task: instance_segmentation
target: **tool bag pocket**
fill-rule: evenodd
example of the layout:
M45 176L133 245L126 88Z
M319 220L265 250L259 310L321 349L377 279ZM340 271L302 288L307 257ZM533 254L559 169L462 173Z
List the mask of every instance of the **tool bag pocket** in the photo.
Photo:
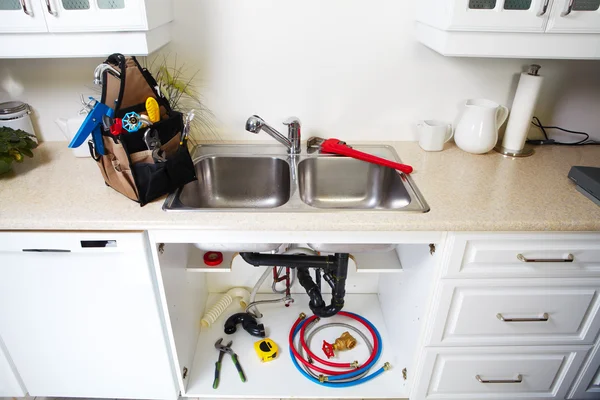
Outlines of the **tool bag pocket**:
M119 135L124 148L129 155L132 170L139 196L138 201L143 205L196 179L195 169L187 148L181 141L181 133L183 125L182 114L172 110L172 117L154 124L148 128L156 131L161 144L159 152L161 159L154 159L152 151L148 149L143 137L147 129L142 129L136 132Z
M125 151L122 145L113 141L109 138L103 138L105 149L105 154L96 159L106 184L127 197L132 200L138 201L139 197L136 184L129 166L129 160Z
M155 98L159 106L160 119L148 126L143 126L133 132L123 131L115 136L103 126L102 132L105 155L97 155L91 145L92 155L98 164L106 184L131 199L143 205L174 190L196 179L195 169L185 141L181 139L183 128L183 114L171 109L169 102L156 91L157 84L151 74L138 63L135 57L126 57L120 54L112 54L105 62L119 72L120 76L103 71L102 79L103 85L101 102L114 109L114 119L121 118L132 111L142 116L146 111L146 102L149 97ZM149 148L146 134L149 130L158 142L160 150Z
M172 156L168 158L163 162L140 162L132 165L138 186L140 202L143 203L174 190L183 185L191 181L196 179L194 166L186 149L182 147L175 152Z

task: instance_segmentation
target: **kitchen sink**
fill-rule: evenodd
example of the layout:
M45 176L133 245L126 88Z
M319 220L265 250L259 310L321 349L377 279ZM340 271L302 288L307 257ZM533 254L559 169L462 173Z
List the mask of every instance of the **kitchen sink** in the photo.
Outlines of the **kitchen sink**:
M179 200L184 207L193 208L271 208L278 207L286 203L290 197L290 166L284 159L273 157L253 157L209 156L198 161L195 165L196 173L198 180L185 185L179 194Z
M317 157L303 160L298 165L298 178L300 197L307 205L318 208L349 209L401 209L410 204L411 198L403 182L404 175L393 169L345 157Z
M190 183L170 194L163 205L164 211L228 211L232 210L282 212L317 212L327 210L368 210L414 212L428 212L429 207L410 176L388 168L345 157L321 153L317 150L304 150L298 155L289 155L283 146L276 144L243 144L237 145L199 145L193 150L192 155L198 180ZM384 158L400 162L394 150L390 146L362 145L353 148Z

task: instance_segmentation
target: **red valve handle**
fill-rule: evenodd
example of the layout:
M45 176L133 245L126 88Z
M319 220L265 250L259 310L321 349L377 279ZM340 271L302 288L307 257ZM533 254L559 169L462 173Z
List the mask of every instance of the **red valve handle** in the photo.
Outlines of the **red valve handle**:
M332 138L330 139L326 139L321 145L321 150L327 153L343 155L371 163L388 167L398 170L406 174L413 172L413 168L409 165L398 163L385 159L366 153L353 149L339 140Z
M333 345L329 343L324 340L323 343L322 349L328 359L332 358L334 355L334 349Z

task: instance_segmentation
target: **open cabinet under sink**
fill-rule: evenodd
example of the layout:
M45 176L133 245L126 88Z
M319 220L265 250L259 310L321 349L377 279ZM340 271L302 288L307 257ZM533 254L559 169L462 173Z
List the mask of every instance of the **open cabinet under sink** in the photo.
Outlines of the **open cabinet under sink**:
M234 252L223 253L223 264L213 267L203 264L205 250L196 244L206 242L210 236L190 238L189 242L167 242L164 237L155 240L152 251L155 262L174 365L182 396L197 398L251 397L260 398L403 398L409 395L416 368L420 336L426 319L435 265L439 256L431 252L429 243L394 244L389 251L363 252L352 254L349 261L344 311L359 314L371 322L380 333L383 345L381 357L370 373L382 367L385 362L390 362L391 368L369 381L353 387L325 387L310 381L299 372L292 361L288 344L290 329L301 312L310 315L309 298L297 281L292 287L294 302L287 307L282 303L260 305L261 323L265 325L266 333L279 347L277 359L262 363L254 349L254 343L260 339L250 335L239 326L233 335L225 335L222 325L231 314L245 311L234 301L210 327L201 326L200 321L207 310L228 290L234 287L244 287L251 291L266 267L252 267ZM241 381L228 355L223 358L219 387L213 390L214 369L219 353L215 348L215 342L222 337L224 343L231 342L247 377L246 383ZM321 348L324 339L331 343L347 329L332 326L314 334L310 347L319 357L326 358ZM362 338L355 336L359 343L350 351L338 352L332 361L339 362L365 361L370 353ZM260 289L256 299L273 299L283 297L271 291L272 279L267 279ZM370 336L367 330L359 324L339 315L323 319L317 325L327 322L342 322L351 324ZM331 289L323 282L323 298L329 303Z

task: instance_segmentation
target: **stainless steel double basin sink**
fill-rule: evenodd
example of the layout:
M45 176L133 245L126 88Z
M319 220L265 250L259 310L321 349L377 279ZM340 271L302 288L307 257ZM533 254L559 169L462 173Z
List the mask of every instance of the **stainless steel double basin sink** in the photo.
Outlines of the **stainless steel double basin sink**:
M359 210L377 210L427 212L429 207L410 177L393 169L345 157L323 154L313 149L305 149L299 154L292 156L287 153L285 148L278 144L260 145L198 145L192 153L198 180L188 184L169 195L163 206L165 211L202 211L211 210L316 211L320 209ZM364 145L353 148L395 161L400 161L394 150L388 146Z

